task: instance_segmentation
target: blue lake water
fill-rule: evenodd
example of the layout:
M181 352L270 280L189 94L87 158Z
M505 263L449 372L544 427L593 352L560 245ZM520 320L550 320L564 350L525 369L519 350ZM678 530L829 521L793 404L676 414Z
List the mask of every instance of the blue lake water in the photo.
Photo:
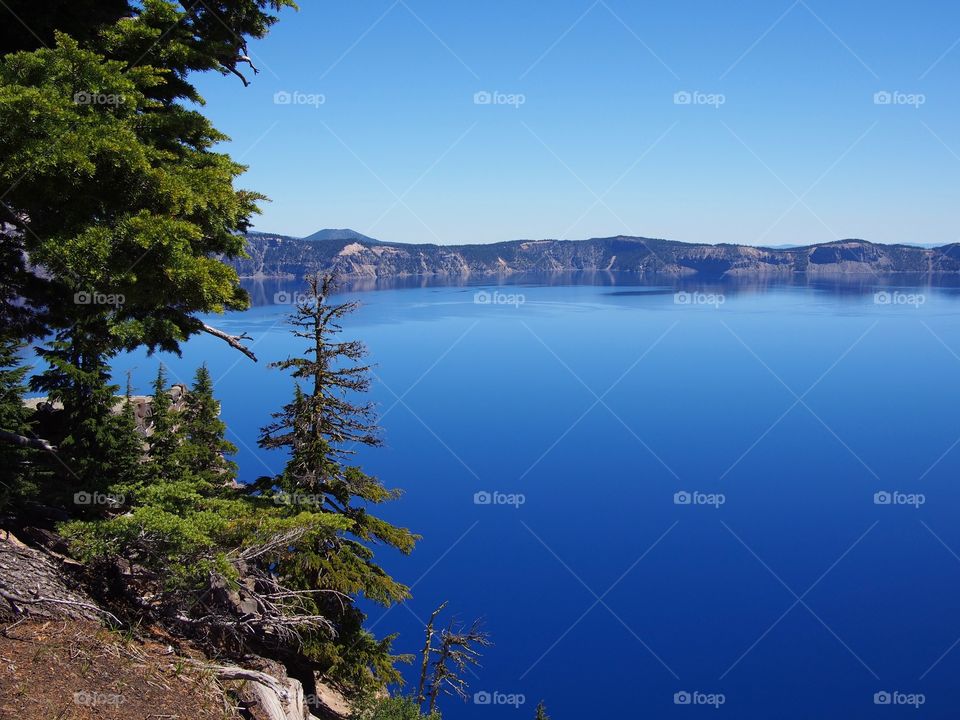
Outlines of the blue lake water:
M960 579L960 296L953 287L913 288L870 282L829 286L646 286L622 277L587 281L521 282L505 286L425 286L347 293L363 302L344 332L365 341L377 366L373 397L381 409L386 447L359 455L363 467L406 493L381 514L425 536L412 556L381 552L387 570L414 587L412 602L388 611L369 609L375 633L399 632L398 651L417 652L424 620L443 599L465 620L483 615L495 642L471 682L471 692L500 693L490 705L445 700L447 718L532 718L536 702L544 698L553 719L689 717L775 718L956 717L960 699ZM173 376L187 381L201 360L211 367L244 480L281 469L283 456L256 450L257 429L289 396L290 380L265 363L299 351L282 322L289 307L271 303L278 290L296 291L296 284L251 285L256 308L215 320L224 329L249 332L261 361L256 365L213 338L195 338L180 358L163 357ZM138 354L121 358L116 369L134 368L138 389L145 391L159 360ZM523 694L525 705L495 704ZM475 292L499 293L478 305Z

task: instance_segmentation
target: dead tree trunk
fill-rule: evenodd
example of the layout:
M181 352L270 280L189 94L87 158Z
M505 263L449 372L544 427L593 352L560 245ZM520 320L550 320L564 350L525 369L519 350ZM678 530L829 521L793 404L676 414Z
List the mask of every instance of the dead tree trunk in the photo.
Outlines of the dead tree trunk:
M422 661L421 672L419 680L417 698L418 705L422 705L426 699L424 694L429 665L430 656L433 650L432 645L435 632L434 627L435 619L448 603L445 600L431 615L425 630L425 644L422 653Z

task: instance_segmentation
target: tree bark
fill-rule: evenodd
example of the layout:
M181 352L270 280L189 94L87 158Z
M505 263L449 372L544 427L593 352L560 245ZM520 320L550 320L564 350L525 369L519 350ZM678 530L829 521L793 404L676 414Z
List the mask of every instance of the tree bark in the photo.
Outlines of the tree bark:
M200 328L202 331L224 340L232 347L238 350L256 362L257 358L255 354L240 341L252 339L246 333L239 335L231 335L205 323L201 323Z
M434 623L436 618L439 614L446 606L449 603L445 600L431 615L425 631L426 636L424 648L422 652L422 662L421 671L418 688L417 699L418 704L422 705L426 699L424 693L429 664L430 653L432 648L432 642L434 634Z
M297 680L290 678L284 681L262 672L234 666L220 666L200 665L205 669L212 670L220 680L245 682L245 687L256 700L261 714L267 720L320 720L309 712L304 696L302 684Z

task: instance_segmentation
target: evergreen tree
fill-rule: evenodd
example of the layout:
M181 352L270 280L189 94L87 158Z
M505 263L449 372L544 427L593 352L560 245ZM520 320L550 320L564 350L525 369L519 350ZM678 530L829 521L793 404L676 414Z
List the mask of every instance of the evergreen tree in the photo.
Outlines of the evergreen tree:
M118 387L110 383L110 369L107 363L108 355L102 351L104 335L109 332L105 324L94 319L58 333L48 347L36 350L49 367L31 379L31 388L46 393L48 402L62 404L63 410L57 414L57 427L53 429L53 440L59 449L50 463L52 470L64 481L51 490L51 498L66 502L76 492L101 492L119 479L113 464L117 441L112 413Z
M350 396L368 391L370 366L361 364L367 350L359 340L339 340L340 320L358 307L355 302L335 304L329 301L337 283L332 275L308 277L309 298L298 305L291 319L293 336L308 340L305 357L292 357L270 365L289 372L295 381L294 397L262 432L260 447L289 449L290 457L281 476L261 479L261 483L285 493L294 502L308 504L324 512L338 513L348 519L351 538L345 538L337 553L339 565L361 574L341 588L346 592L362 591L373 599L387 604L407 598L407 588L393 581L373 562L371 553L360 541L380 542L409 554L418 538L408 530L383 521L368 511L368 506L397 498L400 493L346 462L355 452L354 445L379 446L373 404L356 404ZM328 569L321 562L316 570Z
M211 330L197 315L248 306L235 272L222 260L243 254L243 236L262 196L232 187L245 168L213 148L225 139L196 108L203 102L189 75L212 70L232 74L249 62L246 39L264 37L282 8L295 6L292 0L211 0L191 4L168 0L79 0L69 3L10 0L6 8L30 30L5 22L0 37L0 176L4 188L3 256L15 259L26 254L42 282L24 285L13 283L22 268L16 263L0 265L0 286L17 285L29 307L51 308L47 329L69 328L76 310L73 301L75 293L105 293L125 298L116 321L124 324L117 342L172 349L190 334ZM102 308L88 302L83 313Z
M112 491L125 496L131 489L139 487L145 477L146 446L145 439L138 426L132 394L132 380L128 373L126 388L119 412L115 414L113 423L117 439L113 461L113 465L118 481Z
M386 697L378 700L370 711L359 715L362 720L441 720L440 714L436 712L426 716L421 714L418 704L412 699L400 697Z
M15 339L0 337L0 430L24 436L28 431L28 411L23 401L26 389L24 381L29 368L21 364L20 354L24 345ZM0 445L0 456L3 460L3 467L10 467L8 460L15 456L6 453L12 448Z
M182 472L181 451L184 439L184 434L179 413L173 409L173 403L167 385L167 375L164 367L161 363L153 386L150 415L152 431L149 435L149 462L147 472L148 478L152 481L172 481L178 478Z
M547 714L545 705L543 701L540 701L536 707L536 711L535 720L550 720L549 715Z
M58 472L78 487L103 485L110 442L108 427L114 392L106 378L106 365L116 352L142 346L174 351L192 334L209 332L253 357L241 341L207 324L199 315L249 306L235 272L224 260L242 255L246 230L262 196L233 186L245 168L213 148L225 139L197 109L202 99L188 78L191 73L211 70L235 74L248 62L247 39L263 37L290 0L212 0L188 5L170 0L81 0L72 3L12 0L8 8L30 31L7 21L0 28L0 183L5 189L0 224L0 320L17 328L18 338L54 336L41 353L53 366L36 385L63 404L64 466Z
M184 436L183 444L180 454L185 470L213 485L223 485L234 479L237 465L224 456L236 453L238 448L225 439L226 425L220 418L220 404L213 396L213 381L204 363L197 369L194 382L186 397L181 419Z
M286 449L290 456L280 476L260 478L254 489L302 511L337 517L343 520L345 530L319 544L296 543L287 557L279 559L276 570L288 585L303 589L325 588L350 597L361 594L385 606L408 598L409 589L389 576L375 561L371 544L380 543L409 554L418 538L408 530L386 522L370 512L370 506L396 498L400 494L346 461L354 454L353 445L376 446L379 442L372 404L356 404L352 397L369 389L369 367L361 362L367 352L361 342L339 339L341 319L355 309L356 303L335 304L329 300L336 283L332 276L308 277L309 297L297 306L291 320L294 336L307 341L306 355L277 362L273 366L290 372L295 382L293 398L261 433L260 447ZM336 639L320 638L307 648L324 668L352 678L355 687L363 685L364 676L373 676L377 682L399 681L389 651L390 637L377 641L361 628L365 616L353 602L344 602L340 595L319 594L313 601L315 610L331 619L338 631Z
M4 475L0 483L0 510L12 502L30 493L27 483L29 469L28 464L35 453L28 447L34 440L30 426L28 410L24 404L25 378L29 368L21 364L20 355L24 345L13 339L0 337L0 432L7 436L10 442L0 443L0 467L4 468Z

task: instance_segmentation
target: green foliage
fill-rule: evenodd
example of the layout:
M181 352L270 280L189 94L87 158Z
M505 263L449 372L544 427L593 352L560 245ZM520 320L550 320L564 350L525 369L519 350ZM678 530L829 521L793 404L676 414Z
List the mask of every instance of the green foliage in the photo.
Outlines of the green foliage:
M235 490L229 497L211 497L206 482L185 479L149 485L126 501L133 509L105 520L69 522L60 527L62 534L70 540L75 553L85 561L122 559L137 563L169 592L179 594L184 604L206 592L211 574L231 579L237 575L230 562L246 549L253 548L279 534L307 526L314 538L328 536L340 528L336 520L291 514L282 507L260 502Z
M233 270L213 255L239 256L244 243L237 232L246 228L260 196L233 189L233 180L244 169L210 147L224 139L200 113L177 105L163 106L146 93L163 82L164 71L149 66L131 67L82 48L68 36L58 34L56 48L4 56L0 66L0 179L12 189L4 201L11 209L18 239L32 260L50 275L40 299L56 310L51 324L67 327L77 320L97 318L107 327L96 334L107 350L144 344L170 350L201 327L193 313L247 307ZM91 302L74 302L83 292ZM97 302L97 292L113 300Z
M213 147L226 139L201 113L177 100L202 101L186 78L189 72L215 69L230 73L245 52L245 37L262 37L289 0L225 0L193 4L189 9L169 0L40 3L12 0L11 10L32 32L4 23L0 79L0 184L5 188L0 249L0 318L23 337L53 336L39 352L51 366L33 384L65 407L61 430L64 466L57 470L64 496L75 488L98 490L119 479L110 476L112 388L107 363L118 351L140 347L175 351L188 336L206 329L198 314L245 308L249 302L233 269L223 261L243 254L243 236L262 196L233 187L244 168Z
M24 345L15 339L0 337L0 428L10 432L27 433L29 414L23 403L24 394L26 390L24 381L29 369L21 363L20 354ZM5 461L13 456L0 454ZM10 448L0 447L0 453L6 452ZM9 467L8 463L4 462L3 467Z
M49 367L31 379L31 389L45 392L49 401L62 403L64 409L58 415L60 428L55 437L58 446L57 459L54 469L61 481L50 496L56 499L58 490L62 500L77 491L98 492L120 479L116 474L115 462L118 450L116 429L112 412L117 386L110 384L110 369L102 349L104 336L109 332L102 323L91 320L60 332L47 347L38 349L38 353Z
M236 465L224 456L236 453L238 449L225 439L226 425L220 418L220 406L213 396L213 381L205 364L196 371L195 380L186 397L184 409L180 417L184 438L179 454L181 463L189 473L214 485L222 485L236 474Z
M125 394L121 403L120 409L113 418L116 436L112 468L114 474L118 479L116 486L138 486L144 479L144 464L146 448L145 440L138 427L132 396L131 380L128 376Z
M364 615L353 602L359 592L386 597L395 584L372 560L372 550L347 536L356 524L349 516L292 499L278 489L264 492L236 484L232 464L222 463L223 427L216 418L218 407L207 370L198 371L195 398L188 394L182 410L172 408L162 367L155 380L152 406L153 433L140 470L106 489L121 502L92 518L67 522L60 529L79 559L137 568L137 577L151 581L161 592L153 600L176 608L173 612L202 622L209 614L211 584L241 590L251 577L272 577L294 592L282 611L292 616L319 616L328 619L337 635L309 626L298 631L297 645L317 670L356 696L371 694L386 684L402 682L394 663L408 658L392 654L393 635L378 640L363 628ZM117 416L127 422L132 418L132 405L125 403ZM203 437L213 442L207 454L197 444Z
M291 455L281 476L260 479L260 488L286 493L292 499L310 504L320 511L336 513L350 519L350 536L342 542L338 568L319 563L317 568L344 578L344 592L362 591L375 601L385 604L406 599L407 588L394 583L373 562L372 554L364 543L381 543L409 554L418 538L407 529L394 526L369 513L369 507L399 497L399 491L388 489L378 479L347 463L356 445L379 446L372 404L354 404L351 396L368 391L370 367L360 363L367 351L359 341L341 341L337 336L341 329L338 321L356 308L356 303L331 304L329 298L336 286L334 277L308 277L310 293L306 302L298 305L291 319L293 336L307 340L305 355L276 362L271 366L289 371L294 379L294 397L261 432L260 447L287 449ZM308 385L308 393L300 386L301 381Z
M412 699L400 697L392 697L380 700L375 703L372 709L359 715L357 720L441 720L441 715L437 712L428 715L422 715L416 702Z
M171 397L168 391L166 371L161 364L153 385L153 393L151 399L151 417L152 433L149 437L149 459L148 472L152 482L171 481L179 477L181 473L181 448L185 437L179 412L173 410Z
M20 357L23 345L14 339L0 337L0 431L28 437L32 435L30 415L23 401L26 388L24 381L29 368L22 365ZM31 461L35 461L36 452L10 443L0 443L0 467L4 468L3 478L0 482L0 510L22 498L33 494L36 490L31 481Z
M164 96L169 99L180 97L191 98L195 92L187 77L190 72L213 70L226 74L251 65L244 59L247 55L246 38L263 38L278 19L276 13L285 7L297 7L292 0L206 0L194 3L153 0L134 2L130 0L49 0L39 3L34 0L6 0L5 7L17 17L24 18L31 30L27 32L17 23L6 23L0 27L0 48L7 50L34 50L53 44L56 32L60 31L119 60L124 60L132 65L147 64L169 68L170 74Z
M376 562L372 546L382 544L408 554L418 538L410 531L383 521L371 512L371 506L398 497L398 492L387 489L375 478L347 462L353 445L379 445L371 405L353 403L352 397L369 389L369 368L361 363L366 351L360 342L339 340L340 319L354 309L354 304L333 304L328 301L336 283L332 277L310 277L310 298L297 307L291 320L294 336L306 340L305 355L280 361L273 366L290 371L295 382L292 400L274 415L274 422L262 430L261 447L286 449L291 455L281 475L261 478L254 487L259 492L299 506L312 513L342 518L347 530L321 544L297 542L291 555L280 559L275 570L291 588L304 589L323 587L351 597L362 595L386 606L409 597L409 589L389 576ZM338 630L337 638L320 638L308 646L308 651L323 667L359 693L369 684L399 683L402 679L393 664L401 659L390 654L391 637L377 641L361 628L365 616L353 602L343 603L338 596L319 596L309 606L333 619Z
M192 444L201 437L189 435L192 424L217 405L207 371L198 371L198 384L203 397L187 402L181 411L173 408L165 371L161 364L154 382L150 414L153 430L146 450L136 430L132 404L126 401L113 417L112 427L125 429L124 453L114 453L122 459L113 475L116 480L103 489L121 503L94 519L68 522L60 530L72 543L75 554L86 560L123 560L136 563L162 581L169 591L203 591L212 573L231 575L230 560L274 537L300 530L312 543L329 542L335 532L347 526L341 519L305 512L296 507L251 494L247 489L235 485L234 465L211 466L198 461L215 457ZM222 440L221 426L207 428L211 438ZM275 552L285 555L291 552L290 547L282 547ZM264 563L274 562L274 555L265 555ZM189 420L191 406L198 414Z
M543 701L540 701L536 708L535 720L550 720L549 715L547 714L545 705Z
M42 488L43 500L69 506L76 491L109 494L112 501L78 509L61 529L77 556L123 575L140 611L184 623L229 652L274 651L283 658L297 653L357 696L400 681L389 637L378 639L364 629L358 595L388 605L409 597L409 588L394 580L374 561L374 545L411 552L416 536L373 515L369 508L399 495L348 461L351 444L377 445L371 406L351 404L348 394L368 390L362 344L337 341L338 321L353 306L325 304L333 281L313 286L318 301L312 312L301 308L293 323L312 346L307 357L278 363L296 379L294 397L264 432L261 445L291 452L284 473L245 487L238 484L209 372L201 367L183 409L171 408L162 367L152 397L153 433L143 442L129 393L119 402L108 364L118 353L139 348L178 352L183 340L210 329L200 315L247 308L248 299L227 260L243 256L243 236L263 197L233 185L245 168L214 148L227 139L197 109L202 102L190 74L208 70L238 75L250 65L245 41L263 36L291 0L208 0L191 4L165 0L8 1L8 7L38 34L0 27L0 184L4 189L0 250L0 319L17 340L45 338L37 351L47 366L30 384L64 409L51 415L49 436L58 446L53 480ZM18 345L0 345L0 428L10 433L29 429L20 401L24 376L14 360ZM232 599L244 595L260 608L261 624Z

